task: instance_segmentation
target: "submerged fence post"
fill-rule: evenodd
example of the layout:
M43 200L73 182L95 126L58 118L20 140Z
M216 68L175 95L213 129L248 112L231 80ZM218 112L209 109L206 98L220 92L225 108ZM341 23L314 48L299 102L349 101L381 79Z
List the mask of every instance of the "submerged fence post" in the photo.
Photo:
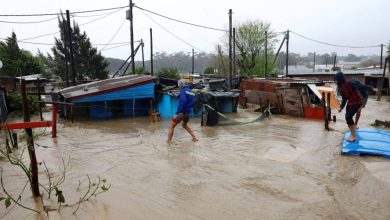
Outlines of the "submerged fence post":
M329 91L327 94L327 111L328 121L331 121L331 110L330 101L331 101L330 99L331 95Z
M56 138L56 132L57 116L58 105L54 103L52 105L52 138Z
M31 187L34 197L39 197L40 195L39 189L38 172L37 160L36 157L34 145L32 128L26 128L25 131L27 135L27 144L30 160L30 169L31 169L29 178L30 180ZM29 122L30 120L30 115L29 108L26 91L25 81L26 80L22 79L20 81L21 93L23 101L23 106L24 122Z
M327 112L326 101L325 96L326 98L325 94L326 96L325 92L322 92L322 100L323 112L324 110L323 115L325 129L329 130L327 129L329 129L329 124Z

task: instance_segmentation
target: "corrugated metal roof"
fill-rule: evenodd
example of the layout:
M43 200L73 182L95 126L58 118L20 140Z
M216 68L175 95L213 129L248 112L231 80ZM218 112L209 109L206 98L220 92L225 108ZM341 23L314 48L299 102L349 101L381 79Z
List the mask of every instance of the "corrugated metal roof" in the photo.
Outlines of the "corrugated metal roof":
M118 77L89 83L75 86L66 88L59 91L60 94L66 99L77 99L106 93L111 92L118 90L122 90L127 88L145 84L152 82L154 82L156 78L152 76L146 75L132 75L130 76Z

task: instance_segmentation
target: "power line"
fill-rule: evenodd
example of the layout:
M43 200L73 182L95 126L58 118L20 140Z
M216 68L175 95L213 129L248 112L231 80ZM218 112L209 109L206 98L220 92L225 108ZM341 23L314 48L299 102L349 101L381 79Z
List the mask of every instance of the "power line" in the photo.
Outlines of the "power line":
M128 43L121 45L107 48L102 49L99 51L104 51L117 48L127 46L131 43L129 41Z
M57 16L63 14L61 13L43 13L39 14L0 14L0 17L24 17L41 16L51 16L55 15ZM88 13L104 11L112 10L121 9L129 7L130 6L121 6L119 7L108 8L100 9L90 10L82 11L78 11L70 13L70 14L74 15L75 14L79 14Z
M172 32L170 31L166 28L160 24L144 12L142 11L146 16L159 26L166 31L176 38L178 39L192 48L197 49L195 50L201 51L201 50L191 44L187 42L183 39L176 35Z
M85 23L78 25L81 26L92 23L98 20L102 19L111 15L115 13L120 11L121 10L123 9L121 8L113 12L107 14L101 17L97 18Z
M290 30L290 33L292 33L298 36L311 41L322 44L330 46L346 48L350 48L354 49L359 48L369 48L380 47L380 45L364 46L354 46L344 45L340 45L336 44L328 43L321 41L310 38L297 33Z
M148 12L161 17L174 21L181 23L198 27L207 29L219 31L228 32L227 30L211 27L196 24L184 21L172 18L158 13L145 9L138 6L134 5L134 7L140 9L140 10Z
M100 50L104 50L106 47L106 46L110 44L111 42L117 35L122 28L126 20L125 18L122 23L115 33L106 45L104 45L104 47Z
M57 17L54 17L54 18L38 21L27 21L29 22L23 21L8 21L0 20L0 23L16 24L30 24L43 23L57 19Z
M91 10L85 11L73 12L70 14L81 14L85 13L98 12L103 11L114 10L119 9L119 10L124 8L128 8L130 6L121 6L119 7L107 8L103 9Z
M104 18L108 16L121 10L123 8L121 8L116 11L112 12L108 14L105 14L104 16L97 18L85 23L78 25L81 26L86 25L92 23L96 21ZM28 40L36 39L39 38L47 36L54 35L60 33L59 31L55 32L46 34L40 35L33 37L21 39L21 41Z
M33 37L21 39L21 41L28 40L36 39L39 38L47 36L54 35L61 32L57 31L57 32L49 33Z

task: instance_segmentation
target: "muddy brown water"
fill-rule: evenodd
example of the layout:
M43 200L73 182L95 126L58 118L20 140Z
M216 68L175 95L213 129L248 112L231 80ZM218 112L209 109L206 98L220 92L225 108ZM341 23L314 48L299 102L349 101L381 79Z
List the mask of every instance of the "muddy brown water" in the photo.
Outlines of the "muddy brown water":
M192 119L190 125L199 137L199 142L192 142L190 136L180 127L176 128L173 143L167 144L166 139L169 120L151 124L148 118L136 118L116 119L108 121L81 121L74 123L60 121L57 139L51 139L50 130L35 130L42 135L35 142L41 146L36 148L38 161L45 161L51 171L55 171L61 164L62 158L71 158L71 169L67 174L65 183L61 186L67 202L76 201L80 196L80 192L75 192L81 179L83 187L87 182L87 173L91 178L102 177L112 184L109 191L82 204L76 215L72 214L74 208L63 208L58 212L50 212L49 219L390 219L390 160L379 157L367 156L361 157L340 155L340 146L342 137L347 129L343 113L336 113L337 122L329 124L333 131L324 130L323 122L319 121L279 115L275 115L269 120L244 125L205 127L200 127L200 119ZM390 97L383 97L381 103L371 97L360 121L360 127L370 127L375 119L390 120ZM17 167L9 165L3 158L0 163L4 170L4 186L16 196L24 186L26 179ZM45 219L46 217L15 207L7 214L2 201L0 205L0 213L3 219ZM26 190L22 195L22 202L30 207L34 207L28 185ZM257 114L242 110L239 115L243 117L255 117ZM48 182L43 176L43 167L39 166L42 182ZM54 177L60 173L54 172Z

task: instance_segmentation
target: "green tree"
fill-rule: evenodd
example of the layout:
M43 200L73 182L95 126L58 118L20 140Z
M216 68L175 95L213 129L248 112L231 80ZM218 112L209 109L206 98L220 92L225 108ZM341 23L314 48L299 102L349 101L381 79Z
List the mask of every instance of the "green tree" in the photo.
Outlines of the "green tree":
M208 67L204 70L204 74L214 74L214 68L209 66L210 67Z
M135 74L143 74L145 71L143 67L136 67L135 70ZM132 70L128 70L125 75L132 75Z
M33 55L28 51L19 48L16 35L13 31L11 35L5 41L0 43L0 60L2 60L4 66L0 71L0 75L6 75L14 77L22 75L39 74L43 71L43 69L39 62L39 59Z
M237 66L239 71L244 74L251 75L264 76L264 72L271 72L274 67L272 64L272 62L274 55L274 46L277 41L276 36L271 30L270 26L271 27L270 23L259 21L249 21L238 25L236 29L236 41L235 39L238 55L237 53L236 58ZM267 54L268 58L267 69L265 69L265 40L266 36L265 33L267 30Z
M348 55L345 60L345 61L350 62L356 62L362 60L360 58L353 54L348 54Z
M172 68L162 67L157 73L158 76L166 78L173 79L177 80L181 78L180 77L178 73L178 70L176 68Z
M366 60L365 60L361 62L360 62L359 66L364 67L374 66L378 66L379 64L379 62L372 59L368 59Z
M108 75L108 71L106 69L108 63L98 50L94 47L93 47L85 31L82 34L78 25L76 22L73 22L72 37L73 51L75 70L76 77L78 80L87 79L106 79ZM62 16L58 18L58 26L60 30L60 37L55 39L55 44L53 48L52 47L53 56L48 56L49 67L50 66L54 74L60 76L63 80L66 79L65 60L65 53L70 56L70 50L69 46L65 51L65 44L69 45L68 44L68 29L64 27L66 27L66 19ZM69 64L69 75L71 72L71 68ZM72 76L70 74L69 77L71 80Z

